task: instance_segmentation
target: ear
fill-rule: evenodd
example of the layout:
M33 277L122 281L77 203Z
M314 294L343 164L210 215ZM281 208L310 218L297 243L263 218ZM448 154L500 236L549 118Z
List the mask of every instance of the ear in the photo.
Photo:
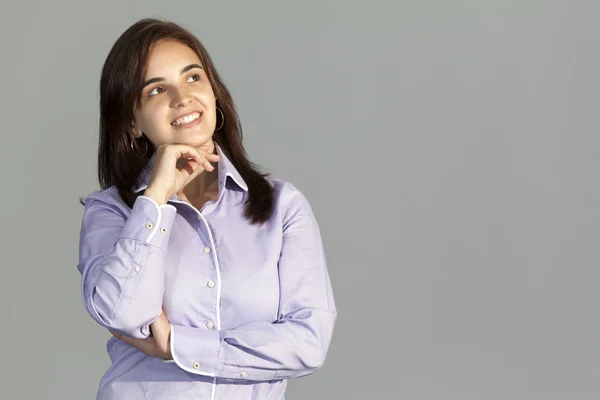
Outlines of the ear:
M132 121L131 126L131 130L132 134L135 138L139 138L142 136L142 132L137 126L135 123L135 121Z

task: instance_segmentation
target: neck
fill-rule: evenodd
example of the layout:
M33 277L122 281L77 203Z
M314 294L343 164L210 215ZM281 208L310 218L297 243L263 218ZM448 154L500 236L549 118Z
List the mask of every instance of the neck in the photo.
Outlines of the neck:
M191 203L202 203L209 200L215 200L218 196L218 187L217 183L218 177L218 163L211 163L216 168L212 171L204 171L192 178L192 179L178 194L178 196ZM210 140L205 144L209 144L209 148L208 152L215 154L217 153L214 142Z
M212 164L216 167L213 171L204 171L189 182L181 191L185 198L192 200L201 199L205 197L212 197L218 190L218 185L216 185L218 178L218 169L216 164Z

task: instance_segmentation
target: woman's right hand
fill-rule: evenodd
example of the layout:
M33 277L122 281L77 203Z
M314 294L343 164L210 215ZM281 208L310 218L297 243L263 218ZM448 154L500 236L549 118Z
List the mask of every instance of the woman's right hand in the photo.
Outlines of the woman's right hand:
M168 144L159 146L156 151L156 155L152 173L152 177L144 195L153 199L159 204L164 204L174 194L178 192L194 177L205 170L210 171L215 170L211 163L220 160L218 155L210 153L208 145L196 148L192 146L180 144Z

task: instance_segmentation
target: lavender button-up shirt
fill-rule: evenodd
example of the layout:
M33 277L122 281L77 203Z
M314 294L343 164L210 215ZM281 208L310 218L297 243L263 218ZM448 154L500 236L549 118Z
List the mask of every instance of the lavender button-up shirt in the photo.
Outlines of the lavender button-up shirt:
M162 206L142 194L149 182L154 156L140 177L135 191L140 193L131 209L120 199L115 187L87 195L80 236L79 270L82 275L82 296L87 311L99 324L137 338L149 336L149 325L157 320L163 308L172 328L171 349L174 360L169 362L150 357L114 337L108 339L107 348L112 363L100 381L97 399L141 400L214 399L240 400L283 399L287 380L311 374L324 363L337 315L318 226L307 199L292 184L276 179L271 180L275 190L275 209L272 218L262 226L251 225L243 217L243 203L247 196L247 186L239 173L218 146L221 158L218 164L218 200L208 202L199 211L174 195Z

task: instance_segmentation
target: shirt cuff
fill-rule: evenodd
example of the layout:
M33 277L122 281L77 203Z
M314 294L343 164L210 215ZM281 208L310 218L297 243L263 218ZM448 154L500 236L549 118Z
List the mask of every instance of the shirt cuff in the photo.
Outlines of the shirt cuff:
M200 328L176 325L171 325L171 351L173 359L178 366L184 370L191 373L207 376L214 377L218 366L218 358L220 347L220 333L216 330L207 330Z
M145 196L139 196L136 200L132 208L131 214L127 220L123 230L122 237L140 240L166 250L176 213L176 209L173 205L169 204L158 205L153 199Z

